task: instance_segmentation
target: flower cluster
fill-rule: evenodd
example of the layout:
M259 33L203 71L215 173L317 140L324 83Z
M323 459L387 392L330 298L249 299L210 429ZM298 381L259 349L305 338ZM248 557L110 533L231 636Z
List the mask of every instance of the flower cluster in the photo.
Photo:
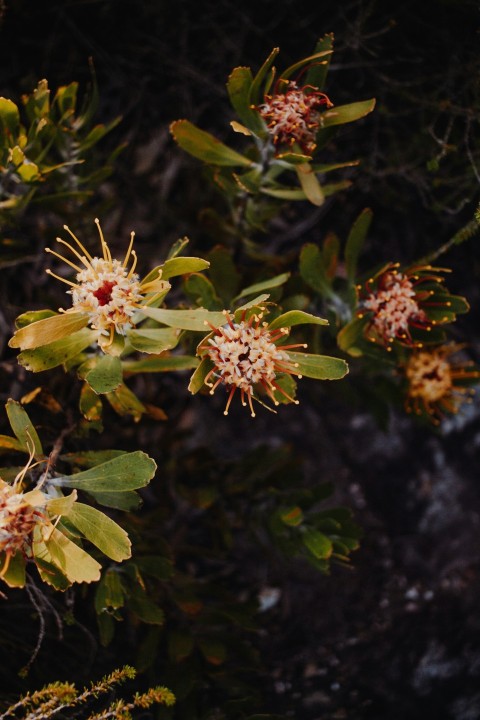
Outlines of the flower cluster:
M407 383L407 398L406 405L407 411L420 415L426 413L436 424L446 413L453 414L458 412L460 406L474 391L469 386L477 381L480 376L480 372L473 368L473 363L466 361L454 361L449 357L459 351L462 347L453 343L429 350L415 351L407 359L404 370Z
M99 221L94 219L99 232L102 251L102 257L93 257L68 227L63 227L74 240L76 247L60 238L56 240L68 248L75 258L75 263L47 247L46 250L60 259L76 271L76 283L57 275L47 268L47 273L69 285L72 298L72 307L66 312L82 312L87 314L87 324L98 333L97 342L106 353L113 342L115 334L125 335L127 330L134 326L133 314L147 303L145 295L151 293L159 294L169 287L168 283L161 280L160 271L155 279L141 282L135 271L137 256L133 248L134 232L132 232L129 245L123 262L113 259L109 248L104 238Z
M290 148L297 144L305 154L311 155L314 151L316 146L315 141L316 134L321 125L321 111L333 105L327 96L316 88L311 86L298 87L297 82L291 81L286 85L286 90L272 95L265 95L264 102L256 108L266 123L275 145L281 148Z
M277 343L281 342L289 333L289 328L281 328L270 330L267 322L262 322L263 313L253 314L247 319L245 311L240 321L236 323L229 313L225 312L227 323L223 326L216 328L212 327L213 335L209 336L199 345L198 352L200 356L207 356L214 365L205 378L205 383L210 389L211 395L220 384L225 385L229 394L224 414L227 415L231 402L236 391L240 390L240 398L243 406L249 405L252 417L255 417L252 401L256 390L263 390L276 406L280 404L275 393L280 393L290 402L297 402L277 383L277 375L282 374L294 375L301 378L297 363L291 362L286 350L301 347L305 348L306 344L284 345L279 347Z
M434 326L449 322L455 317L453 307L455 301L455 312L466 311L469 307L464 300L450 295L444 286L442 275L446 270L425 266L412 267L401 271L398 263L390 263L361 285L357 286L359 297L357 315L358 319L365 319L364 334L369 341L379 343L389 351L395 341L406 346L421 348Z
M23 478L30 465L30 461L16 478L12 486L0 478L0 553L5 553L5 559L0 572L0 579L7 573L11 559L18 551L24 555L28 554L32 541L33 532L37 525L52 524L44 511L47 500L47 496L37 488L24 494L21 489Z

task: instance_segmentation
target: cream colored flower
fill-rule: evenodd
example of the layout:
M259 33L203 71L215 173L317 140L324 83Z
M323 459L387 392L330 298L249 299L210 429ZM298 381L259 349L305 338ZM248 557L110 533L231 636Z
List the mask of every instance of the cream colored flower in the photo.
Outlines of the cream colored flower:
M294 81L290 81L285 92L265 96L264 102L257 108L266 123L275 145L288 148L297 143L304 153L311 155L316 147L315 140L316 134L321 124L321 111L333 105L326 95L309 86L302 88L298 87Z
M405 375L408 382L407 395L407 410L420 414L424 412L429 415L434 422L438 422L446 413L455 414L463 402L467 401L473 392L471 386L480 376L478 370L473 368L470 362L454 362L448 357L460 349L460 345L453 344L441 346L429 351L419 351L412 353L405 366Z
M76 271L76 283L56 275L49 268L46 272L70 286L68 293L72 296L72 307L66 312L85 312L88 316L88 324L99 333L97 340L101 348L107 352L113 341L115 333L123 335L134 326L134 315L136 311L149 304L161 293L169 288L169 284L161 279L161 272L159 268L155 279L141 281L135 272L137 256L133 248L134 232L131 233L130 242L123 263L113 258L102 232L99 220L95 219L99 232L102 251L102 257L92 256L74 234L68 226L63 226L75 242L76 247L60 238L56 240L68 248L75 259L75 263L47 247L46 250L60 259ZM146 299L147 293L151 296Z
M224 384L229 392L224 414L227 415L234 394L239 389L242 405L249 407L254 418L253 401L255 388L263 389L276 406L279 403L274 393L279 393L292 402L299 404L282 389L277 381L277 375L282 374L296 375L301 378L297 365L290 360L286 350L307 345L301 344L277 347L277 343L290 333L285 327L269 331L268 322L261 322L263 315L252 314L248 320L244 318L239 322L234 322L229 313L225 313L227 322L224 326L213 328L213 335L208 337L205 342L199 346L199 355L210 358L214 366L206 376L205 381L211 395L220 384Z

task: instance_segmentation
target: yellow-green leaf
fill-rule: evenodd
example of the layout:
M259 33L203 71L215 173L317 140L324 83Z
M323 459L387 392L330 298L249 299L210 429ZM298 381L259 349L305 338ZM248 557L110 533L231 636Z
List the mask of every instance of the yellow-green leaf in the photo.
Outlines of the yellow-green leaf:
M20 403L10 398L6 404L6 411L12 429L20 444L22 449L27 453L33 452L36 457L43 456L43 449L38 435L26 412Z
M323 380L333 380L343 378L348 372L348 364L342 359L327 356L287 351L289 358L296 366L299 372L302 376Z
M146 486L156 472L156 462L142 451L135 451L126 453L101 464L70 476L64 476L51 479L52 484L59 486L77 488L85 491L112 492L120 492L124 490L133 490Z
M80 547L66 537L63 533L54 528L45 544L51 556L53 564L57 566L64 575L72 582L96 582L100 577L101 565Z
M213 312L201 308L188 310L173 310L158 308L145 308L141 310L146 316L168 326L180 329L207 332L209 323L215 327L224 325L226 321L225 316L223 312Z
M127 533L116 523L110 518L102 512L88 505L82 503L76 502L64 513L81 534L107 556L118 562L125 560L131 556L131 543Z
M271 330L282 327L291 327L297 325L304 324L329 325L328 320L321 318L300 310L291 310L274 319L269 325L269 329Z
M44 318L21 328L17 330L9 342L9 346L23 350L32 349L46 345L72 334L86 326L88 322L88 314L80 312L71 313L67 312Z
M221 166L242 166L246 167L252 165L252 161L223 144L219 140L209 133L199 129L194 124L187 120L180 120L173 122L170 126L170 130L174 138L180 147L193 156L209 164Z
M38 348L21 352L18 356L18 362L28 370L35 372L39 372L50 369L62 364L66 363L74 358L78 355L86 348L94 342L96 333L88 328L84 328L69 336Z
M85 379L97 394L103 394L114 391L121 383L123 378L121 360L117 357L109 355L104 355L97 358L95 366L86 374Z

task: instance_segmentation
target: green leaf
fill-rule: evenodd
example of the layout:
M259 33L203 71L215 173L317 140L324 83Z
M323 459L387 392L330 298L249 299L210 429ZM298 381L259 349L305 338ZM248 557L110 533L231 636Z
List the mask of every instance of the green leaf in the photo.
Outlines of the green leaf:
M84 417L90 422L100 422L102 418L102 401L94 390L85 382L80 390L79 408Z
M23 350L32 349L42 346L50 345L55 341L59 340L85 327L88 323L88 314L80 312L72 313L69 312L44 318L23 327L17 330L9 342L9 346L15 348L19 348Z
M174 257L176 258L167 259L161 267L162 271L162 279L166 280L176 276L188 274L201 271L207 269L209 266L209 262L201 258L193 257Z
M315 206L322 206L325 200L325 196L317 177L308 163L300 164L295 167L299 181L307 199Z
M36 458L44 455L42 446L38 435L26 412L19 402L9 398L6 404L6 411L11 427L23 450L27 453L33 452Z
M95 333L88 328L84 328L69 336L38 348L21 352L17 357L18 362L28 370L35 372L47 370L68 362L80 354L83 350L94 342L95 337Z
M318 293L323 296L328 297L332 296L332 291L330 281L327 276L322 254L318 246L311 243L306 243L302 248L299 261L299 268L300 274L304 281Z
M210 358L206 357L201 362L191 377L190 382L188 386L188 390L193 394L197 393L204 385L205 378L214 366Z
M334 380L343 378L348 372L348 365L344 360L328 356L310 354L298 352L293 352L287 351L290 361L294 363L302 376L322 380Z
M315 49L315 53L321 53L327 51L330 53L325 59L319 62L313 62L306 73L305 80L305 85L316 87L320 92L324 88L329 67L330 62L333 52L334 33L328 33L318 40Z
M210 638L200 637L197 642L200 649L206 660L211 664L216 666L221 665L225 662L227 655L226 647L223 643L215 638Z
M124 606L125 596L120 575L116 568L109 568L103 575L96 589L95 598L95 608L97 615L111 609L117 610Z
M302 510L299 506L295 506L284 510L280 513L280 518L285 525L292 527L296 527L302 524L304 518Z
M275 47L271 52L255 76L252 83L250 91L249 104L257 105L263 102L263 96L264 94L261 89L265 79L269 75L272 77L271 69L274 61L279 52L279 48Z
M48 540L45 540L45 545L52 559L53 564L72 582L96 582L100 577L101 565L80 547L70 540L62 533L58 529L53 529ZM35 542L34 545L34 555L35 553Z
M20 116L18 108L11 100L0 96L0 127L3 133L6 137L9 145L11 145L14 138L16 138L19 132L20 127Z
M295 73L299 70L306 65L312 65L315 60L322 60L331 56L333 50L327 47L315 52L315 53L302 59L294 64L288 67L281 75L282 79L288 79Z
M203 275L199 274L191 274L184 280L184 290L193 303L203 308L214 311L221 309L223 307L223 303L217 295L214 287L211 281Z
M83 536L99 549L103 553L114 561L121 562L131 556L131 543L127 533L121 527L105 514L97 509L81 503L75 502L68 512L64 513L72 524L81 532Z
M16 439L12 437L4 435L0 435L0 450L11 451L25 451L22 443Z
M170 126L170 130L175 140L181 148L193 156L209 164L223 166L242 166L246 167L252 165L252 161L223 144L216 138L209 133L199 129L193 124L187 120L180 120L173 122Z
M253 81L253 76L250 67L238 67L233 70L228 79L227 84L227 89L231 103L242 123L253 132L257 134L265 133L266 127L259 113L251 108L251 96Z
M367 100L334 107L322 113L321 118L322 129L328 127L340 125L352 122L361 119L372 111L375 106L375 98Z
M331 555L333 550L332 541L325 535L316 529L306 527L302 534L302 539L305 546L317 559L324 560L328 559Z
M123 365L125 373L132 374L148 372L164 372L188 370L197 367L199 363L198 357L190 356L168 355L164 357L155 357L143 358L136 361L125 361Z
M156 625L164 625L165 617L163 610L143 593L139 588L135 588L135 589L127 600L127 604L130 610L144 623Z
M6 553L0 553L0 567L1 579L11 588L24 588L26 581L26 562L22 552L18 552L11 556L9 561L7 570L3 572L7 558Z
M306 312L298 310L291 310L275 318L269 325L269 330L273 330L282 327L290 327L302 324L329 325L328 320L318 317Z
M194 640L192 634L186 630L172 630L168 636L168 652L170 659L176 663L180 662L193 653L194 646Z
M17 329L46 318L51 317L55 317L59 314L49 309L42 309L44 310L29 311L18 316L15 321L15 325Z
M98 394L103 394L114 391L121 383L123 378L121 362L119 358L109 355L97 356L95 366L86 374L85 379L93 390Z
M252 285L242 290L233 300L236 301L250 295L260 293L265 290L278 287L284 284L290 278L290 273L286 272L261 282ZM225 320L224 318L223 325Z
M356 347L356 343L362 338L365 325L365 319L361 318L353 318L348 324L343 327L337 335L337 343L339 348L355 357L361 356L362 352L361 348Z
M353 283L356 274L357 262L371 223L373 215L372 211L368 207L359 214L352 226L347 239L344 253L347 273L347 278Z
M113 492L96 492L88 491L90 496L98 503L104 506L124 511L131 511L136 510L142 505L142 499L135 491Z
M141 352L157 354L173 348L178 344L180 334L178 330L171 328L166 329L162 328L141 328L136 330L132 329L127 332L127 337L133 348Z
M70 487L92 492L121 492L125 490L133 490L147 485L155 473L157 467L155 461L142 451L134 451L120 456L82 472L69 476L64 476L51 479L52 484L63 487Z
M226 321L225 315L221 312L212 312L204 309L178 310L173 310L157 308L145 308L141 310L146 316L152 318L158 322L175 328L194 331L207 332L209 324L215 327L223 326Z
M226 303L228 305L237 292L241 280L241 276L237 269L232 257L232 253L225 247L218 245L209 252L208 257L210 263L209 274L217 292Z
M147 410L146 406L139 399L123 382L113 392L104 394L106 398L114 410L121 416L131 415L137 422Z

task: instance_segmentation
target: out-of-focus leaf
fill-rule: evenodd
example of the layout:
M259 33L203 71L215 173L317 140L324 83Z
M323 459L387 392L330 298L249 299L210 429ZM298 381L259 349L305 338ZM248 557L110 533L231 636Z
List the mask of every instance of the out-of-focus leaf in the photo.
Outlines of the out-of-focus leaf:
M332 541L324 534L313 528L305 527L302 535L303 543L314 556L316 558L322 560L328 559L331 555L333 550Z
M10 557L10 558L7 570L5 572L3 569L7 560L5 552L0 554L0 564L1 578L10 588L24 588L26 581L26 573L25 568L26 562L21 551Z
M322 206L325 200L325 196L321 186L316 175L309 164L302 164L296 165L297 176L307 199L313 204L317 206Z
M329 324L327 320L303 311L297 310L291 310L275 318L269 325L269 329L271 330L282 327L290 327L302 324L312 324L325 326Z
M236 301L253 294L257 294L269 289L278 287L284 284L290 278L290 273L286 272L261 282L252 285L242 290L233 300ZM223 324L225 322L224 318Z
M349 279L352 283L356 274L357 262L372 220L373 214L369 208L365 208L359 215L352 226L347 239L344 253L348 280Z

